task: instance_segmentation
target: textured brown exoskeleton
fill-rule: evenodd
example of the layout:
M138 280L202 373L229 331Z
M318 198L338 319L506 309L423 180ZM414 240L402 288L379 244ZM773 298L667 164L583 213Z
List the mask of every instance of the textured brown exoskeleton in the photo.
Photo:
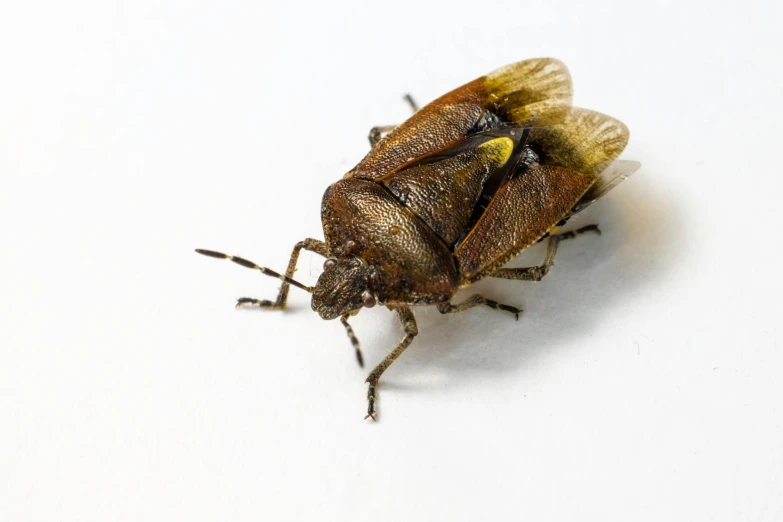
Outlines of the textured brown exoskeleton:
M237 306L248 304L267 309L284 309L290 283L312 293L312 309L325 319L340 318L363 365L359 344L347 320L363 308L382 304L399 315L406 333L404 340L368 375L368 417L375 419L376 390L382 373L408 347L418 332L411 306L434 305L442 314L459 312L480 304L518 316L522 310L475 295L458 304L451 302L458 290L486 277L536 282L549 272L560 241L588 231L600 232L595 224L565 234L554 234L565 221L614 187L638 168L638 162L614 162L627 144L629 133L625 124L602 114L571 106L572 90L569 72L560 61L546 58L527 60L498 69L439 98L417 111L410 119L396 127L375 127L370 133L371 150L357 166L325 191L321 212L325 242L309 238L295 245L285 276L241 258L201 249L197 253L230 260L284 280L276 301L239 298ZM291 279L302 248L328 258L314 289ZM501 268L509 260L547 236L550 240L544 264L526 268Z

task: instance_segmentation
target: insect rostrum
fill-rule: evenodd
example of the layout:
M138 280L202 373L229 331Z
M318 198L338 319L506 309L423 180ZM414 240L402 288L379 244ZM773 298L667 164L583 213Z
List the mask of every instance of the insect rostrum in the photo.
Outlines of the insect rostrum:
M399 126L375 127L370 133L371 150L357 166L325 190L321 213L325 241L306 239L295 245L285 276L241 258L199 249L200 254L224 258L284 281L275 301L240 298L236 306L252 305L267 309L284 309L290 284L312 293L312 308L324 319L340 318L354 347L359 364L363 364L359 344L347 320L363 308L381 304L399 315L406 335L402 342L368 375L368 417L376 418L376 392L382 372L409 346L418 332L411 306L435 305L441 313L457 313L481 304L519 317L520 309L475 295L460 303L450 302L458 290L486 277L538 282L551 268L559 243L587 231L599 232L595 224L562 235L555 232L569 218L609 191L639 167L637 162L615 161L628 142L627 126L607 115L571 106L572 90L568 69L558 60L543 57L511 64L464 85L428 104ZM313 289L291 279L302 248L326 257L324 271ZM540 267L502 268L509 260L544 238L548 238L547 255Z

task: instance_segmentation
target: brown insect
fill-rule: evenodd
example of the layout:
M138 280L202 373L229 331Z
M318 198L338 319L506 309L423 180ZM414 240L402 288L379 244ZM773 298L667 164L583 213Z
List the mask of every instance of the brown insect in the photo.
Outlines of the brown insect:
M312 293L312 308L324 319L340 318L354 347L359 364L363 365L359 344L347 320L364 308L382 304L399 315L405 332L404 340L367 376L368 417L376 419L376 394L380 376L410 344L418 332L411 306L434 305L442 313L457 313L481 304L519 317L520 309L475 295L460 303L451 303L457 291L485 277L539 282L549 271L560 242L585 232L601 233L594 224L572 232L554 234L564 223L638 169L638 162L614 162L626 145L630 134L624 124L603 114L571 106L572 86L567 68L558 60L542 57L505 66L440 97L418 111L409 96L415 114L400 126L375 127L370 133L371 150L357 166L325 191L321 212L325 241L307 239L295 245L285 276L238 257L201 249L196 252L212 257L225 258L284 281L275 301L240 298L236 306L253 305L266 309L285 309L290 284ZM314 289L292 279L301 248L328 258ZM539 267L502 268L510 259L548 236L549 242L545 260Z

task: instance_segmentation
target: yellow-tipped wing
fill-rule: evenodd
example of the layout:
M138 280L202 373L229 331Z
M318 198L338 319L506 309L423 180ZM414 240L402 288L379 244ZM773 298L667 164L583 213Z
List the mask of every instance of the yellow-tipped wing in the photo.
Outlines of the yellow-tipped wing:
M430 155L446 149L460 142L470 133L503 124L519 127L555 123L561 120L565 110L570 106L572 89L570 76L564 64L558 60L550 58L538 58L511 64L462 86L431 102L383 138L346 177L379 180Z
M486 76L484 80L484 87L486 94L488 107L504 119L519 126L539 125L555 123L564 110L571 106L573 91L570 73L565 65L561 61L551 58L541 58L522 61L499 68Z
M541 164L558 166L597 176L617 158L629 141L629 130L623 123L609 116L585 109L573 107L568 109L559 123L542 126L533 125L528 143L539 155Z

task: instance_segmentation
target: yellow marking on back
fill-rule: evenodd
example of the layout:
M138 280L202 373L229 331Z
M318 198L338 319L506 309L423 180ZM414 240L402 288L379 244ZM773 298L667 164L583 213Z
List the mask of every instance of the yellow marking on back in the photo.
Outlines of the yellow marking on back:
M482 153L486 155L487 159L499 166L504 165L509 159L513 153L514 145L513 140L507 137L501 137L485 142L478 146Z

